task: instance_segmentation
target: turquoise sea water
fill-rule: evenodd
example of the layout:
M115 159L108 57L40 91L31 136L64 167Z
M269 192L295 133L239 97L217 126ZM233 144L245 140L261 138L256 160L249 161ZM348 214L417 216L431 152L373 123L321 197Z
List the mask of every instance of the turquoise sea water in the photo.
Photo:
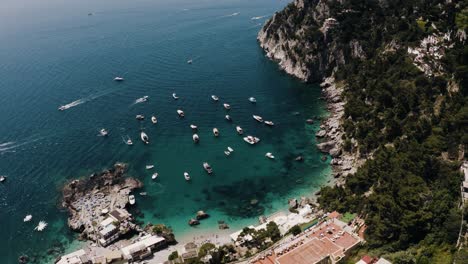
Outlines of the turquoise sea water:
M137 196L137 203L143 214L138 219L145 222L163 223L172 227L177 235L186 235L194 230L186 222L199 210L206 210L212 216L195 229L199 231L216 228L216 221L224 220L234 229L256 221L257 216L285 208L288 198L313 192L326 181L329 170L328 162L320 161L321 154L316 150L314 135L319 124L305 125L305 119L326 114L318 86L303 84L279 70L276 64L265 57L256 40L257 32L268 17L286 5L285 1L256 0L152 1L147 0L79 1L72 3L56 0L41 2L29 0L7 0L0 12L0 158L0 175L9 175L7 182L0 184L0 263L16 263L19 255L25 254L35 258L37 263L46 263L47 249L56 248L51 257L73 245L75 235L66 226L67 213L58 207L61 187L65 181L104 169L119 161L130 164L129 174L145 182L146 197ZM245 133L261 137L261 143L255 146L247 145L235 131L235 125L241 125ZM273 129L253 121L251 114L257 114L277 123ZM223 101L231 104L232 124L224 121ZM200 144L192 144L191 123L199 126ZM50 223L45 231L40 233L32 230L40 219ZM154 164L159 176L156 181L151 181L151 172L144 169L146 164ZM145 147L139 139L140 128L150 136L151 144ZM216 172L207 176L202 167L202 161L208 161ZM78 105L62 113L56 107L76 101ZM104 127L110 131L110 137L97 137L99 129ZM129 135L136 145L128 148L121 139ZM175 112L179 107L186 112L186 119L179 119ZM148 103L134 104L135 100L145 95L149 96ZM229 145L236 151L227 158L223 152ZM305 163L296 163L293 158L301 153L305 158ZM111 80L119 74L127 79L120 84ZM144 114L148 118L141 123L135 120L136 114ZM192 181L187 183L182 176L184 171L191 173ZM151 124L149 117L156 113L159 121L157 125ZM33 214L33 220L25 224L22 220L26 214ZM213 138L212 127L220 129L221 137ZM265 158L265 152L271 152L277 157L275 161ZM259 101L255 106L246 100L252 95ZM219 95L220 103L211 101L210 94ZM175 102L171 96L174 91L181 97ZM186 63L188 59L193 59L192 66Z

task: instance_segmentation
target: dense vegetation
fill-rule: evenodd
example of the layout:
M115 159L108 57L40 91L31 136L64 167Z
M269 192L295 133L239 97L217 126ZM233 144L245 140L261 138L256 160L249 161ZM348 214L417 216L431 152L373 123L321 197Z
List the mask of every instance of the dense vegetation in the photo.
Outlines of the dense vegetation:
M396 263L466 263L467 249L458 250L455 246L461 226L460 187L462 176L459 170L468 141L468 114L467 97L468 75L468 47L457 32L468 30L468 1L422 0L344 0L336 1L299 0L288 6L265 25L268 37L280 42L294 64L300 61L311 70L310 80L316 80L333 72L336 82L344 87L345 110L343 145L343 151L368 159L354 174L347 176L344 186L324 187L319 198L320 205L328 211L337 210L349 216L355 213L364 218L368 227L365 233L367 244L358 250L356 256L367 254L386 257ZM436 61L441 65L430 74L421 71L408 53L408 47L417 47L424 38L433 35L440 36L448 32L453 40L444 43L445 55ZM248 250L246 254L267 248L281 238L277 225L271 222L265 230L244 229L240 236ZM226 246L217 248L208 243L191 263L198 263L207 253L212 255L211 263L225 263L233 260L230 256L235 252L234 248ZM326 17L333 17L337 23L331 23L327 31L322 28ZM301 227L295 226L289 232L295 235L301 231ZM466 220L468 217L468 210L464 210Z
M339 82L345 83L345 150L369 159L354 175L348 176L345 186L323 188L319 202L325 209L360 213L368 225L366 236L368 249L378 254L386 254L396 263L450 263L457 257L455 247L461 222L460 197L461 176L459 169L468 138L468 109L467 102L468 66L468 48L463 42L454 41L441 62L445 72L431 76L423 74L413 63L407 52L407 46L416 46L423 37L439 32L456 32L460 29L467 30L468 6L466 1L379 1L350 0L333 3L330 13L339 23L332 33L349 60L334 74ZM349 44L350 40L358 40L363 49L364 59L351 59ZM316 25L311 21L310 32L302 41L316 41L317 36L321 37ZM308 17L304 14L295 14L295 18ZM295 11L292 5L286 9L290 13Z

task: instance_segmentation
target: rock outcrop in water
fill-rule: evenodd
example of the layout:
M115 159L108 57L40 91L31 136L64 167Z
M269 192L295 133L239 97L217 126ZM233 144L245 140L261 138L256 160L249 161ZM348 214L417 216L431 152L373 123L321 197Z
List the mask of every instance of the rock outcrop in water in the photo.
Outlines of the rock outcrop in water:
M94 232L95 227L103 218L102 216L115 209L125 208L128 202L128 196L132 190L142 187L142 183L138 180L133 178L123 177L127 169L127 164L118 163L112 168L104 171L98 174L94 174L87 178L74 180L64 186L62 191L63 197L62 206L68 209L69 213L68 226L75 231L83 232L89 238L95 240L91 236Z

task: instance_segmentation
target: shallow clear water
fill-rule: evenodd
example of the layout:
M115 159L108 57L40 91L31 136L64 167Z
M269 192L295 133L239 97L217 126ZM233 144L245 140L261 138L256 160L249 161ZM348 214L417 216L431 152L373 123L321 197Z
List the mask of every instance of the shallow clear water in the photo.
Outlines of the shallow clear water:
M30 0L17 1L7 0L6 8L0 10L0 33L3 37L0 43L0 173L10 176L0 187L0 263L15 263L20 254L37 255L37 262L48 262L43 257L50 248L64 249L71 246L74 236L66 226L66 213L58 207L61 187L65 181L101 170L119 161L129 163L129 174L145 182L146 197L137 196L138 207L144 213L138 220L169 224L181 236L193 231L186 223L199 210L206 210L212 217L201 224L195 230L214 229L218 220L225 220L233 229L254 222L259 215L285 208L287 199L302 194L309 194L326 181L329 170L328 162L320 161L321 154L315 149L314 134L319 124L305 125L305 119L326 114L318 86L303 84L280 71L275 63L268 60L256 41L257 33L266 18L288 3L283 1L258 0L200 1L114 1L107 3L88 1L66 4L57 0L41 5ZM235 125L241 125L245 133L261 137L261 143L255 146L247 145L235 131ZM277 123L273 129L253 121L251 114L257 114ZM201 142L196 146L192 141L191 123L198 125ZM231 104L232 125L224 120L223 102ZM138 138L141 128L150 136L151 144L145 147ZM42 234L32 230L40 219L50 224ZM151 172L144 169L146 164L154 164L159 176L156 181L151 181ZM202 161L208 161L216 172L207 176L202 167ZM77 105L62 113L56 107L76 101ZM96 136L103 126L111 132L108 138ZM124 145L122 137L130 136L136 145L130 147ZM145 95L151 97L147 103L134 104L135 100ZM179 119L175 112L179 107L186 112L186 119ZM34 214L31 223L23 223L22 218L29 213ZM236 151L227 158L223 152L229 145ZM119 74L127 79L120 84L111 80ZM187 183L182 176L184 171L191 173L192 181ZM136 114L143 114L149 118L142 122L135 121ZM156 113L159 121L157 125L151 124L149 117ZM301 154L306 158L304 163L294 162L294 157ZM275 161L265 158L265 152L271 152L277 157ZM216 139L212 133L213 126L220 130L221 136ZM259 102L255 105L248 102L249 96L255 96ZM219 95L220 103L211 101L210 94ZM174 91L181 97L176 101L170 96ZM193 58L193 65L185 63Z

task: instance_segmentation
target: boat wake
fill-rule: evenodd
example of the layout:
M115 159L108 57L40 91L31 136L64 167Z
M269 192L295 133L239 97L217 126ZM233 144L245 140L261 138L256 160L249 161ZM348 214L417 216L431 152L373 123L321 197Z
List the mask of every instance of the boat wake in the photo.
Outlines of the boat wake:
M251 20L258 20L266 17L266 15L262 15L264 16L260 16L252 17Z
M231 17L236 16L240 14L239 12L237 12L227 15L221 17Z
M61 111L69 109L90 101L97 99L101 97L109 94L118 90L114 89L108 89L88 96L74 101L70 103L60 106L59 109Z
M17 143L18 142L12 142L0 143L0 154L11 152L16 152L15 148L16 149L22 146L24 146L35 142L40 140L44 138L45 137L38 137L40 138L35 138L27 140L26 141Z
M74 101L65 105L59 107L59 110L66 110L73 107L77 106L85 102L85 100L84 99L80 99L75 101Z

